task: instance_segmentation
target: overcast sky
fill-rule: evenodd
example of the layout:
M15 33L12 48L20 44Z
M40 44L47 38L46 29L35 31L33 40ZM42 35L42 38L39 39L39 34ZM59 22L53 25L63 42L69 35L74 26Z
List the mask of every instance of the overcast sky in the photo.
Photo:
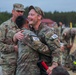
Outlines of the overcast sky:
M20 3L24 5L26 7L31 5L38 6L44 11L48 12L49 11L53 12L56 11L62 12L61 11L65 12L72 11L76 11L76 0L0 0L0 9L1 13L3 11L11 12L12 8L13 8L13 4L16 3Z

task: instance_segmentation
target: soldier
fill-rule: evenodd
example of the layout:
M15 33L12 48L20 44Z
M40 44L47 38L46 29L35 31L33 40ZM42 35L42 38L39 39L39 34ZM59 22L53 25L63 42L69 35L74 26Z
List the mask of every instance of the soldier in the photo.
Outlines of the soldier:
M64 44L68 50L68 55L69 53L71 48L72 48L74 41L76 33L76 28L65 28L62 33L62 38L63 36L62 40L64 43Z
M17 68L16 75L26 75L24 74L29 75L40 75L40 72L37 66L37 62L39 58L38 52L39 53L41 53L45 55L50 57L50 52L47 46L40 42L39 37L38 39L37 35L35 35L32 31L28 30L28 25L27 27L28 22L26 18L24 16L20 16L16 19L16 23L18 27L22 30L25 30L23 31L24 37L25 38L20 39L19 40L17 35L19 32L14 35L13 40L16 42L18 39L18 53Z
M62 40L62 33L64 29L65 28L63 23L61 22L59 22L59 28L58 26L59 33L58 31L59 38L62 42L61 38Z
M62 33L63 39L69 44L73 45L74 40L76 33L76 28L65 28Z
M76 32L76 28L65 28L62 33L62 38L63 36L62 40L64 44L65 47L64 52L65 64L66 69L67 68L71 68L70 63L69 64L70 60L69 57L70 59L70 53L72 53L74 51L75 47L75 41L76 37L75 39Z
M47 66L52 65L51 67L54 67L59 65L60 63L60 43L58 39L58 36L54 33L52 29L46 25L41 23L41 19L43 18L44 14L42 10L38 7L30 6L29 8L29 12L28 17L30 28L34 33L36 33L40 40L42 42L48 46L50 50L52 57L52 59L48 57L46 56L44 56L40 54L40 59L42 59L49 65ZM41 69L41 75L46 75L48 74L44 73ZM51 61L52 60L52 63Z
M63 50L62 55L64 59L64 65L67 69L67 71L69 66L67 65L69 65L68 62L69 54L71 46L70 43L70 28L65 28L62 33L62 34L61 38L62 36L61 41L63 42L64 48L64 52Z
M18 28L19 27L15 24L15 20L19 15L23 15L23 14L25 10L24 11L24 6L21 4L16 3L16 4L13 5L12 16L10 19L0 25L0 66L2 70L2 74L0 74L1 75L14 75L15 73L16 66L17 54L17 47L14 43L12 39L13 39L13 36L16 32Z

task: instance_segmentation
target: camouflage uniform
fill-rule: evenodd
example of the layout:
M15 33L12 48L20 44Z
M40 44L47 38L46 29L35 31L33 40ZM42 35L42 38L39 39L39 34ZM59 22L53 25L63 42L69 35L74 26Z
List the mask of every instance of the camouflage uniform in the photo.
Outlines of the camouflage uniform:
M13 36L16 32L18 28L14 22L14 20L18 17L16 16L23 15L23 13L25 10L24 9L24 5L16 3L12 5L14 6L13 7L12 12L13 10L12 14L12 18L1 24L0 29L0 66L2 70L3 75L14 75L15 73L16 65L17 57L17 53L15 51L15 47L14 49L15 46L13 40ZM21 13L17 11L23 11Z
M72 68L72 71L76 71L76 50L69 55L70 59L69 57L70 64L69 62L70 66L69 64L71 70Z
M71 28L65 28L62 33L62 41L64 44L64 45L66 48L68 52L68 55L73 44L75 36L75 29L74 28L70 29Z
M62 26L59 26L58 29L58 35L61 42L62 36Z
M42 22L38 30L39 31L35 31L33 28L33 30L38 36L42 42L48 46L50 50L53 57L52 63L54 61L60 63L59 59L60 55L59 57L60 52L59 54L60 50L60 42L58 41L58 37L55 33L54 35L54 32L51 28L46 25L43 25ZM45 61L45 58L44 59ZM47 62L50 60L46 59L49 60Z
M66 42L69 46L70 44L70 38L71 34L70 31L71 33L70 28L65 28L62 33L62 35L63 39L62 37L63 42ZM66 36L65 34L66 32Z
M1 65L3 75L14 75L16 66L17 54L14 49L14 44L12 38L15 33L16 33L16 29L18 29L18 28L14 22L13 23L11 19L9 19L9 20L5 22L2 24L1 23L0 30L0 67Z
M37 62L39 58L39 56L38 52L44 54L48 56L50 56L50 52L47 46L40 42L40 41L34 33L26 29L25 29L23 33L24 35L24 39L23 39L19 41L18 42L18 46L19 50L18 48L18 54L17 67L16 75L40 75L40 72L38 67L37 66Z
M64 63L66 68L70 68L70 62L69 64L70 60L70 56L69 58L70 54L71 47L73 46L73 44L75 36L75 30L76 32L75 28L65 28L62 33L62 42L63 42L65 47L64 52L64 54L63 54L65 61L64 59L65 63ZM66 34L66 35L65 36L65 34Z
M48 46L50 50L50 54L52 57L51 58L43 55L41 53L40 55L40 59L44 60L47 64L49 66L51 66L52 62L56 62L60 64L61 60L60 62L60 42L58 41L58 37L51 28L46 25L45 25L41 23L39 28L38 31L35 31L33 28L33 31L37 34L41 41L42 42ZM46 73L41 73L44 74Z
M60 43L58 39L58 37L50 27L46 25L41 23L42 18L44 17L44 14L42 10L38 7L30 6L29 9L28 20L29 18L29 25L33 26L30 28L34 33L35 31L35 33L39 38L41 42L47 45L50 50L50 53L51 57L42 55L41 53L40 56L39 58L44 60L47 64L51 66L52 61L53 62L56 62L60 64ZM41 75L44 74L42 75L47 75L44 73L45 74L42 73ZM36 14L37 15L32 15L32 14Z
M62 33L65 27L63 23L61 22L59 22L59 28L58 26L59 33L58 31L59 37L59 38L62 42L61 38L62 40Z
M63 34L63 38L69 45L70 43L73 44L76 33L76 28L65 28L63 31L62 36ZM64 35L66 32L66 36Z

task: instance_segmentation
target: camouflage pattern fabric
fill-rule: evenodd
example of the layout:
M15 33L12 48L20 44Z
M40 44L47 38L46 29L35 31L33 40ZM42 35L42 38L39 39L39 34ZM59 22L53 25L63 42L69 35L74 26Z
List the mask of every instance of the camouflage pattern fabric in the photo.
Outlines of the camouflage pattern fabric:
M58 28L59 32L58 30L58 34L60 41L62 38L62 26L59 26Z
M62 33L62 38L63 36L62 40L64 43L64 41L68 44L66 45L70 45L71 33L71 29L69 28L65 28Z
M18 11L16 10L21 11L25 11L24 6L24 5L16 3L13 5L13 10L15 10Z
M69 43L73 44L76 33L76 28L65 28L62 33L63 39L68 43L66 44L71 44ZM66 32L66 37L65 35Z
M39 55L40 60L44 60L48 66L51 66L52 64L52 62L58 62L56 63L61 64L60 55L60 43L58 39L58 37L54 32L54 30L46 25L41 23L38 30L36 30L33 28L30 29L37 34L41 42L42 42L47 45L50 50L50 56L52 57L48 57L44 55L40 54ZM47 75L46 71L41 69L41 71L40 69L41 75Z
M16 33L16 31L18 28L14 22L13 23L11 19L9 19L9 20L5 22L0 25L0 66L2 67L2 71L3 75L14 75L16 66L17 54L14 49L14 44L12 39L14 34Z
M71 69L76 71L76 49L74 52L70 54L70 61L71 59L70 67Z
M69 67L70 69L73 65L71 60L72 58L70 56L71 49L73 52L72 47L74 43L75 36L76 32L76 28L70 28L72 29L68 28L65 28L62 33L62 39L61 39L64 44L65 47L64 52L63 54L62 52L62 54L65 59L63 59L64 63L64 65L67 69L67 71ZM65 34L66 34L66 35L65 36Z
M23 33L24 35L24 39L23 39L19 41L18 42L18 49L19 47L18 54L17 67L16 75L40 75L40 71L37 65L37 62L39 58L39 54L37 53L41 53L44 54L48 56L50 56L50 52L47 46L40 42L39 38L32 32L26 29L25 29Z
M49 48L50 49L50 53L52 53L50 54L52 56L52 63L54 61L60 63L60 42L58 41L58 37L50 27L48 27L47 25L41 23L40 27L39 27L38 31L36 31L34 29L32 31L34 31L38 36L40 38L41 42L42 42L47 45ZM51 58L49 59L49 57L45 57L45 56L41 55L41 59L45 60L46 63L49 65L50 64L51 65ZM50 61L49 61L50 60Z

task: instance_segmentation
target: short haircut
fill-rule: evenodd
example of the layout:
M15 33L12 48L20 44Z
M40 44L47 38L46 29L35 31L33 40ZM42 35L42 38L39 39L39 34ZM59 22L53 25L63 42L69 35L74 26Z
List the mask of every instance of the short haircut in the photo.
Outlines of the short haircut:
M15 22L18 27L18 28L22 28L24 24L25 24L27 20L25 16L18 16L15 21Z

